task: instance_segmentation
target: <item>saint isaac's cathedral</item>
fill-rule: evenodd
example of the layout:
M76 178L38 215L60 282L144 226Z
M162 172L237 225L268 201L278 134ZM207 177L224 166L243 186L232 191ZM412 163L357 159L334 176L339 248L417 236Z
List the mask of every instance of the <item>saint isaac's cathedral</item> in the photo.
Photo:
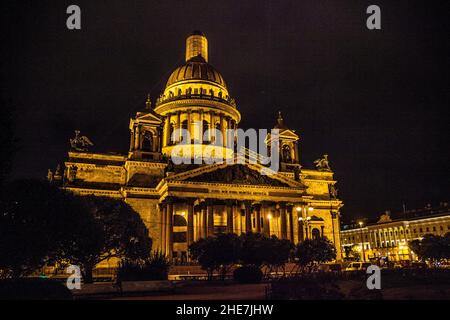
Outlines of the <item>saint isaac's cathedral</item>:
M299 135L286 124L280 112L274 122L274 128L279 130L279 170L270 174L260 173L268 167L257 161L249 161L259 157L256 152L246 149L238 154L235 143L225 139L227 130L238 128L241 117L237 103L231 96L223 76L209 63L207 38L200 32L194 32L186 40L186 62L171 72L164 90L153 106L149 98L141 110L129 121L130 141L128 154L108 154L89 152L90 141L78 131L71 141L71 148L63 169L57 168L56 172L49 171L49 179L60 182L64 188L81 195L105 196L123 199L139 213L153 240L153 249L162 251L177 261L189 260L187 247L198 239L225 232L240 234L246 232L259 232L269 236L273 235L297 243L305 239L325 236L336 245L337 259L341 260L339 211L343 204L337 197L334 178L326 155L316 161L314 169L303 167L300 163ZM210 164L184 164L176 165L170 160L171 152L182 138L177 132L182 128L190 133L191 141L184 141L185 145L193 145L193 156L207 147L218 148L223 157L242 157L248 161L235 163L221 162ZM268 148L272 142L269 134L265 141ZM223 144L214 144L216 138L223 139ZM194 130L194 123L200 123L200 130ZM211 127L223 133L220 138Z

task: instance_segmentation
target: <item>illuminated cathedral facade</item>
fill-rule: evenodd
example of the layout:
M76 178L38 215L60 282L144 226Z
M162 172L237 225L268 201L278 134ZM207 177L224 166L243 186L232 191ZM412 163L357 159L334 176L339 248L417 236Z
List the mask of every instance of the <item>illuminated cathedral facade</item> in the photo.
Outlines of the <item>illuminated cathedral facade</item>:
M89 139L78 136L71 140L72 147L61 173L48 172L52 179L60 179L64 188L82 195L106 196L123 199L139 213L153 240L153 250L161 250L171 258L181 261L189 261L188 246L194 241L221 233L233 233L258 232L269 236L273 235L297 243L309 238L326 236L336 247L338 261L341 257L339 225L341 202L337 197L334 178L326 155L317 161L314 168L304 168L300 163L299 134L287 127L280 112L273 128L279 129L279 170L266 174L267 166L257 161L258 153L247 149L237 151L235 141L227 138L227 130L238 128L241 117L238 106L232 97L221 74L209 63L207 38L200 32L194 32L186 40L186 62L174 70L169 77L165 89L153 105L148 98L145 108L129 121L130 143L128 155L106 154L89 152L85 147ZM245 161L231 163L222 160L211 164L202 163L176 164L170 160L174 150L181 141L194 157L206 149L226 159L239 157ZM189 141L181 135L177 129L183 129L189 133ZM269 134L264 141L269 148L272 142Z

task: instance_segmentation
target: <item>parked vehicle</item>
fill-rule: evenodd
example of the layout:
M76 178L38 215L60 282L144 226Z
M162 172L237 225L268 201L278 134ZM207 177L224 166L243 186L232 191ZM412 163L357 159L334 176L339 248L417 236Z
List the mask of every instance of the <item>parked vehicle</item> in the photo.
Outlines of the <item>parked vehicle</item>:
M319 267L319 271L324 272L338 272L342 271L342 267L341 264L337 263L328 263L324 264L321 264Z
M418 269L425 269L427 268L427 264L424 262L411 262L410 266L409 267L409 268Z
M445 262L440 262L439 264L439 268L448 269L450 269L450 261L443 261Z
M367 269L371 264L372 263L364 262L351 262L344 271L363 271Z

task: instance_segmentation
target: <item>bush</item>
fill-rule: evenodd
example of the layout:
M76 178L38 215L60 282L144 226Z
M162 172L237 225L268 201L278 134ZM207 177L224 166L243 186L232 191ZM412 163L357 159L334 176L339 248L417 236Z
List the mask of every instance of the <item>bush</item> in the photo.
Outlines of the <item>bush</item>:
M304 268L306 267L310 269L314 266L318 264L328 262L336 259L336 250L334 246L327 238L323 237L324 238L311 239L307 239L297 244L297 246L295 254L298 260L299 265Z
M223 281L226 275L234 264L238 261L240 248L240 238L234 234L219 234L218 236L201 239L193 243L189 247L189 252L192 258L200 264L203 270L206 270L208 275L208 279L211 280L214 271L218 271Z
M238 282L241 283L257 283L261 282L263 275L263 274L259 267L250 265L246 266L242 266L234 270L233 275L233 279Z
M148 259L134 261L130 260L123 260L120 264L117 273L117 282L126 281L140 281L163 280L167 280L169 271L170 263L166 256L160 252L154 252Z
M58 281L54 280L39 278L23 278L19 279L8 279L0 280L0 300L72 300L72 293L64 284Z

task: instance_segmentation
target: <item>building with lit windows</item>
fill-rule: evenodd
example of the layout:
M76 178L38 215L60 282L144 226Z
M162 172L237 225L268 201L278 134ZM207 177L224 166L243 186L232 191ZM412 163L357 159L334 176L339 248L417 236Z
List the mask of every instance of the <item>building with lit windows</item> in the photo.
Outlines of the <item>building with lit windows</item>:
M237 129L241 118L236 101L232 98L222 74L209 63L207 38L200 32L195 32L186 39L186 61L169 75L165 89L153 104L149 98L141 111L129 121L130 143L128 154L106 154L91 152L85 146L89 140L78 132L71 142L72 148L61 172L49 171L49 179L60 182L64 188L79 194L105 196L123 199L137 211L146 225L153 240L153 249L159 249L172 258L184 261L189 259L187 247L194 241L223 232L258 232L290 240L295 243L311 237L326 237L335 244L340 259L340 242L339 233L341 200L336 197L335 180L326 155L312 168L302 167L300 163L299 134L288 127L280 112L273 128L279 129L279 155L280 169L272 172L263 163L249 159L259 159L259 154L247 149L236 150L236 144L225 139L227 129ZM244 163L229 164L225 161L211 164L197 163L175 165L171 159L174 149L183 141L181 153L190 152L193 159L207 150L224 160L239 157L244 158ZM182 127L190 133L189 141L175 132ZM265 140L267 147L271 147L272 139L269 134ZM214 134L211 128L218 130L222 135Z
M409 210L392 216L388 211L375 221L359 222L343 226L341 230L341 241L343 252L343 256L346 257L345 251L351 249L356 250L364 261L383 259L387 259L391 261L413 260L417 260L415 253L409 249L408 242L413 240L420 239L427 234L443 236L450 231L450 209L446 203L442 203L439 207L435 208L428 207L420 210Z

